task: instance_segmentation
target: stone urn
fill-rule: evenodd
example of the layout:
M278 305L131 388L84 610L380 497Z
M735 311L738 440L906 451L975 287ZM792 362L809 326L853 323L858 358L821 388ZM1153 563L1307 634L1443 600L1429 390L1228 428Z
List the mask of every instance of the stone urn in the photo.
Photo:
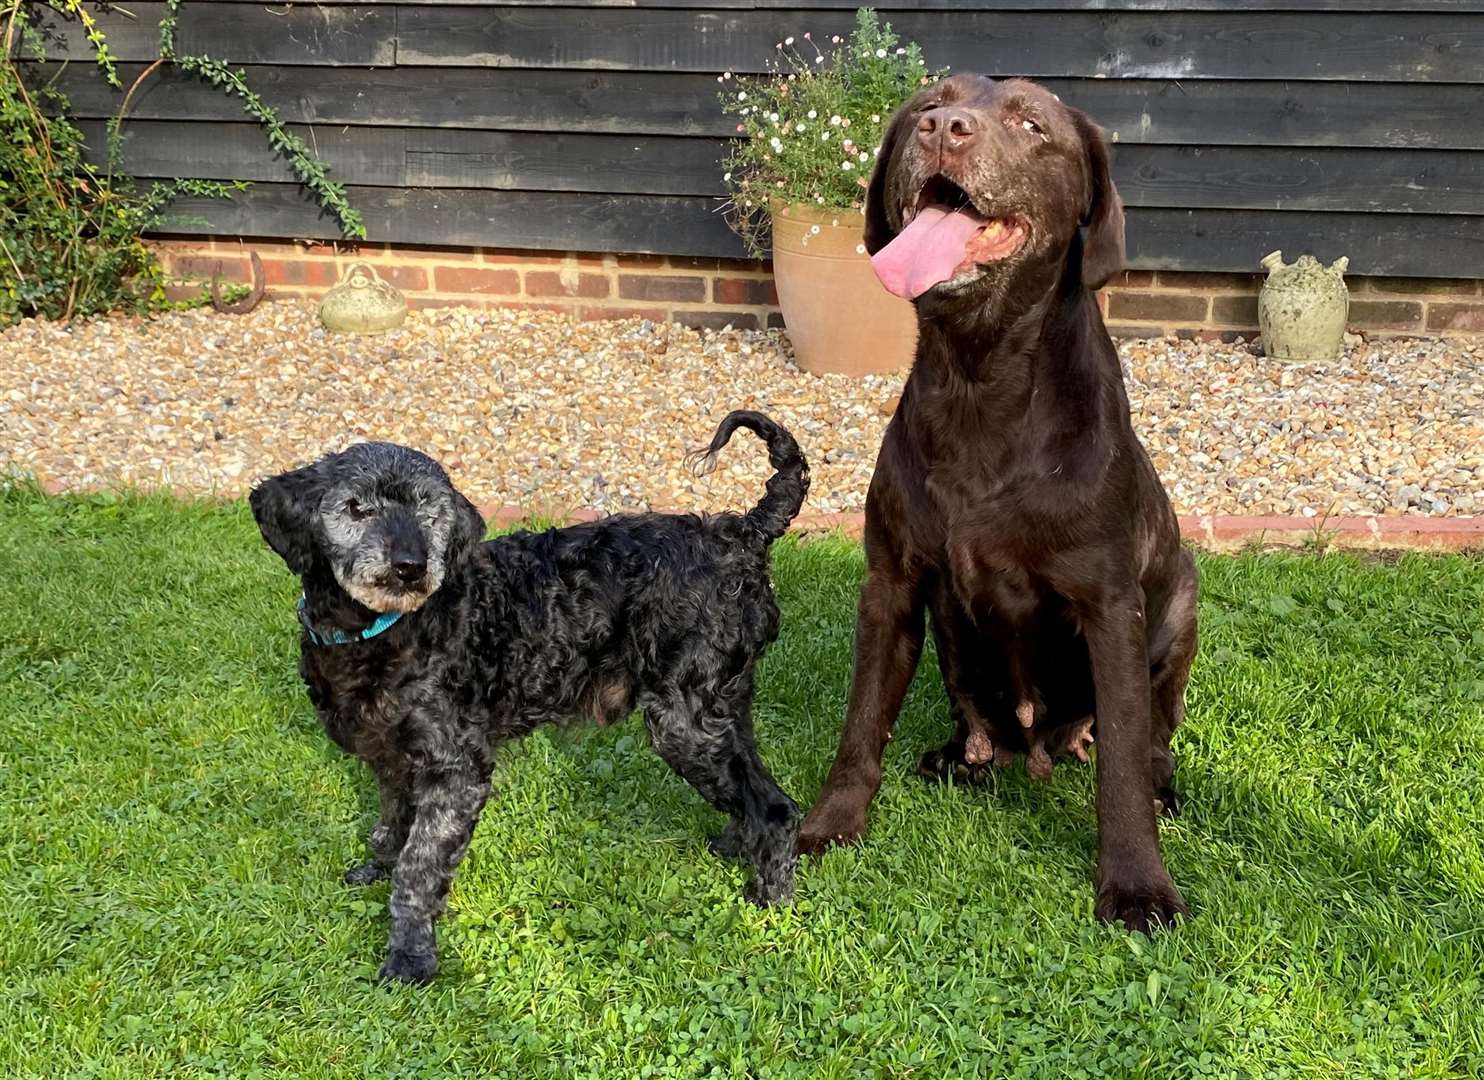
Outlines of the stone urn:
M877 278L862 243L864 220L862 212L777 203L771 207L772 249L775 284L784 321L800 369L813 373L839 373L856 376L886 372L910 366L914 356L917 332L916 313L911 303L887 292Z
M345 333L377 334L401 327L408 311L405 299L396 288L379 277L373 267L363 262L356 262L349 265L338 283L325 293L320 306L320 321L329 331Z
M1340 354L1347 322L1349 298L1343 276L1349 260L1342 256L1327 268L1311 255L1301 255L1292 265L1284 264L1281 251L1272 252L1260 261L1268 273L1258 296L1258 315L1264 352L1270 357L1301 361L1335 360Z

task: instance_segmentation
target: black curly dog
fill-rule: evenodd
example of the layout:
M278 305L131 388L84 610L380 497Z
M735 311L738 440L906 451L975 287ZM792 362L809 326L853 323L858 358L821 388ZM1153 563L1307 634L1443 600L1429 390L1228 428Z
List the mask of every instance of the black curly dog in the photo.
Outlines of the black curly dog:
M380 788L381 816L369 839L374 861L346 873L354 885L392 877L390 942L381 977L423 983L436 972L434 926L489 792L493 745L546 723L585 715L606 724L641 708L656 751L709 802L731 816L713 851L752 864L747 898L763 906L787 902L792 896L798 809L760 761L750 715L755 664L778 633L780 616L769 578L768 549L800 509L810 483L806 462L790 433L760 413L738 411L724 418L704 456L708 465L739 426L764 438L775 473L760 504L746 514L618 516L566 529L515 534L481 544L486 523L434 460L389 443L364 443L263 482L250 494L251 507L265 540L303 582L300 673L330 738L371 765Z

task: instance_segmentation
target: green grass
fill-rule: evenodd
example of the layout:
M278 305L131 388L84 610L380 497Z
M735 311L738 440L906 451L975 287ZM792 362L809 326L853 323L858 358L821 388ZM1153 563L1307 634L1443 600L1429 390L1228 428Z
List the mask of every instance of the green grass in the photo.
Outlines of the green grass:
M296 676L295 584L261 543L245 508L142 498L48 499L13 487L0 500L0 1076L811 1076L1464 1076L1484 1068L1484 628L1484 561L1410 556L1391 563L1332 555L1204 557L1203 642L1177 747L1187 813L1162 827L1164 854L1196 917L1150 941L1093 923L1091 770L1063 765L1045 786L1014 769L980 790L930 786L911 775L914 755L946 734L945 704L929 657L898 726L868 843L802 866L795 908L761 913L740 901L741 870L708 857L702 839L722 822L647 749L641 724L541 732L503 752L492 798L440 929L441 974L429 989L385 988L372 981L384 945L386 885L359 892L339 884L374 817L374 788L366 769L334 751L319 729ZM762 669L756 715L765 757L801 803L815 795L832 754L848 681L860 549L841 540L780 544L775 561L785 632Z

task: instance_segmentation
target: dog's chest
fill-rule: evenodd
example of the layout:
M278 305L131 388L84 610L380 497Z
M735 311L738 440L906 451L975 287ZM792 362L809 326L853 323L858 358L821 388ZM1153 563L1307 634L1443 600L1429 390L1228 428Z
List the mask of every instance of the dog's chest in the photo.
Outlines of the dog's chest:
M1016 561L1008 551L986 538L983 533L950 533L947 548L947 577L950 588L961 606L979 623L997 623L1012 631L1033 621L1046 598L1046 587L1032 577L1020 562Z
M305 654L301 669L310 699L328 736L344 751L371 762L389 760L401 756L399 731L406 713L406 688L392 679L387 664L355 664L349 656L326 657L315 652Z

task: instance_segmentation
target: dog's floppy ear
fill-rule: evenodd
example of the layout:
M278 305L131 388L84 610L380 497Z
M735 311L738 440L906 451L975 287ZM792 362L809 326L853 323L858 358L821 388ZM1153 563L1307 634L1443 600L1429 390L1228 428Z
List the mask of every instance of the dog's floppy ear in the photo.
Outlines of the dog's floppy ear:
M864 244L868 254L874 255L894 239L895 234L890 225L886 213L886 192L891 161L904 130L911 126L912 118L905 103L892 117L883 133L881 145L867 189L864 208Z
M1101 129L1084 114L1076 113L1077 125L1087 151L1090 182L1089 200L1079 224L1086 228L1082 258L1082 279L1087 288L1098 289L1124 268L1126 255L1125 240L1125 217L1123 204L1112 179L1110 152Z
M458 565L468 558L483 539L486 528L486 523L477 509L461 492L453 490L454 523L450 531L446 559L450 566Z
M295 574L303 576L312 566L317 550L317 526L318 508L323 489L322 470L315 464L262 480L250 493L249 503L264 539Z

